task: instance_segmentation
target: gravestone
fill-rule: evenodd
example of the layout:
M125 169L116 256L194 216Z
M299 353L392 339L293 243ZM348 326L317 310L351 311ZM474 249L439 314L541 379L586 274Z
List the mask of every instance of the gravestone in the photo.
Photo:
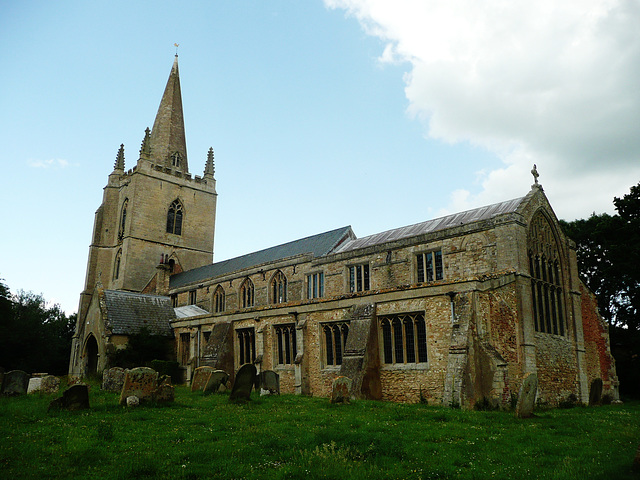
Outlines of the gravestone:
M332 391L330 399L330 403L350 403L351 395L352 384L352 380L348 377L343 376L339 376L334 379L332 386Z
M246 401L250 400L250 394L255 382L257 369L254 364L245 364L240 367L235 376L235 379L230 396L230 401Z
M73 385L63 392L63 396L52 401L49 405L48 410L57 409L64 409L72 411L79 410L88 409L90 408L89 399L89 387L85 384L80 383Z
M27 390L27 394L32 394L40 392L42 383L42 378L40 377L34 377L29 379L28 387Z
M160 376L158 380L158 386L167 385L171 386L172 384L170 375L165 374L165 375Z
M60 379L53 375L48 375L44 377L43 376L40 389L42 393L49 394L56 393L59 391L60 383Z
M28 386L30 378L29 374L21 370L13 370L6 373L5 374L2 387L2 395L22 395L27 393Z
M210 392L215 393L219 391L222 385L226 387L226 385L229 379L229 375L225 372L221 370L216 370L212 372L206 385L203 392Z
M121 392L124 382L125 374L125 370L120 367L113 367L103 372L102 390L113 392Z
M126 398L126 403L127 407L135 407L139 406L140 402L139 398L137 396L133 395L130 396Z
M204 392L211 376L215 370L215 368L208 366L203 366L195 369L193 378L191 384L191 392L200 391Z
M154 393L154 400L159 403L170 403L174 402L175 394L175 390L174 386L166 383L162 383L158 387Z
M154 394L157 388L158 373L153 369L146 367L137 367L137 368L126 370L124 382L119 401L120 405L125 405L127 397L134 395L140 399L140 403L153 400Z
M279 375L275 372L271 370L267 370L260 373L260 388L269 392L269 394L275 394L279 395L280 393Z
M601 403L602 395L603 384L602 379L596 378L591 382L589 394L589 406L599 405Z
M518 418L528 418L532 416L534 408L538 385L538 378L536 373L530 373L524 380L520 389L515 413Z

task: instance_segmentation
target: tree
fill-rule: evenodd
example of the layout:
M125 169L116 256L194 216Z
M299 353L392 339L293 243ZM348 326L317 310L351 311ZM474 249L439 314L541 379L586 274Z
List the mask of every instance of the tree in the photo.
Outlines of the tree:
M7 370L20 369L30 373L43 372L60 375L67 373L72 339L75 326L75 314L68 317L57 303L49 307L43 297L30 292L19 291L17 295L11 295L6 285L0 283L0 365Z

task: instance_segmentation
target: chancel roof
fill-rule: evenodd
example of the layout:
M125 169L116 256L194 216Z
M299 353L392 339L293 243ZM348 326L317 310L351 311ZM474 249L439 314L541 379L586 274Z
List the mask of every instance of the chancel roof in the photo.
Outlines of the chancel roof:
M169 297L143 294L112 290L104 290L104 297L106 306L108 323L113 334L128 335L138 334L145 327L151 335L173 336L169 321L174 320L176 316Z
M300 255L310 254L314 257L320 257L330 253L343 242L355 237L350 226L333 230L248 254L183 272L171 276L170 283L170 288L178 288L182 286L212 278L236 271Z

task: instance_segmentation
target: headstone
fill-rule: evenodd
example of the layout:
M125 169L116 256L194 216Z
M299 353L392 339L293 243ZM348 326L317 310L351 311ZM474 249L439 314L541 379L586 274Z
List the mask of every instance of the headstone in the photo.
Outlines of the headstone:
M41 389L42 379L41 377L34 377L29 379L28 387L27 390L27 394L31 394L40 392Z
M250 394L255 382L256 374L257 371L255 365L251 364L243 364L236 374L235 379L230 396L230 401L246 401L250 400Z
M167 385L171 386L172 384L170 375L165 374L158 378L158 386Z
M135 407L139 406L140 402L139 398L137 396L133 395L126 397L126 403L127 407Z
M65 409L70 411L88 409L90 408L89 399L89 386L81 383L73 385L63 392L63 396L52 401L49 405L49 410L56 409Z
M27 393L30 376L29 374L21 370L13 370L6 373L5 374L2 387L2 395L22 395Z
M518 418L528 418L533 416L533 410L534 408L538 385L538 378L536 373L530 373L524 380L520 389L515 413Z
M267 370L260 373L260 388L267 391L271 394L280 394L280 390L279 375L275 372L271 370Z
M125 378L120 397L120 405L125 405L127 397L134 395L140 399L140 403L153 400L154 393L157 387L158 373L153 369L146 367L139 367L130 370L126 370L125 374Z
M601 403L602 395L603 384L602 379L596 378L591 382L589 396L589 406L599 405Z
M204 392L208 392L215 393L219 391L222 386L226 387L229 377L227 373L221 370L216 370L212 372L206 385L204 388Z
M203 391L204 392L211 375L215 370L215 368L207 366L203 366L195 369L193 378L191 384L191 392L199 391Z
M169 403L174 402L175 394L175 387L169 384L164 383L159 385L154 394L154 400L159 403Z
M350 403L351 395L352 384L352 380L348 377L343 376L339 376L334 379L332 386L332 391L330 399L330 403Z
M43 377L40 389L42 393L49 394L56 393L59 391L60 383L60 379L53 375L48 375Z
M125 374L125 370L120 367L113 367L109 369L104 371L103 373L102 390L113 392L121 392L124 382Z

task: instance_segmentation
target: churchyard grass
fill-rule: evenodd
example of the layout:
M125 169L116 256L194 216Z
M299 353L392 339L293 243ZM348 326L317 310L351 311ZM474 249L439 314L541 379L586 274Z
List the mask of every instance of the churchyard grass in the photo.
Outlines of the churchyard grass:
M329 478L354 479L633 479L632 460L640 440L640 403L583 408L539 410L532 419L518 419L510 412L456 410L438 406L393 404L388 402L356 401L349 405L331 405L326 398L309 398L289 395L262 397L252 394L253 402L233 405L225 394L204 395L190 392L186 387L177 387L175 403L167 406L153 405L130 409L118 405L118 394L103 392L94 384L90 392L91 410L78 412L59 411L47 413L47 406L54 396L36 395L0 399L0 479L88 478L93 479L242 479Z

